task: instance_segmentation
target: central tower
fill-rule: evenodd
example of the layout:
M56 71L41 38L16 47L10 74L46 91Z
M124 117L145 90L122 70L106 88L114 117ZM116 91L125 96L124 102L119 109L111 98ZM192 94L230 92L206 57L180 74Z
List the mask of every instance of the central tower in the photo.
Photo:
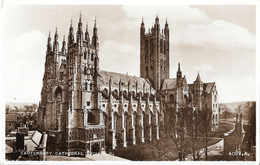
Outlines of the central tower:
M154 26L150 29L150 27L147 33L145 31L145 26L143 20L142 21L140 31L140 75L141 77L149 79L154 89L159 90L164 79L168 79L169 77L169 30L167 20L166 21L164 29L160 30L160 28L159 19L157 15L156 17Z

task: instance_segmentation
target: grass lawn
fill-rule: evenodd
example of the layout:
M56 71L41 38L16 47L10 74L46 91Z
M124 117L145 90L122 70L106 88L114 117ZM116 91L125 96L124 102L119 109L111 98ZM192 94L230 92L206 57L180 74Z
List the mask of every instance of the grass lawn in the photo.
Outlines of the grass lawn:
M157 141L147 142L143 144L138 144L133 146L129 146L125 148L119 148L115 150L113 150L113 153L118 156L121 157L131 160L138 161L154 161L173 160L177 160L178 158L178 152L175 144L173 140L169 138L162 138ZM224 136L224 134L234 128L234 123L230 120L221 120L219 123L219 129L216 131L212 132L209 136L213 138L208 141L208 146L218 143ZM199 148L203 148L205 146L204 145L201 141L201 144ZM191 153L191 148L189 148L186 153Z
M178 152L175 144L173 140L169 138L162 138L157 141L149 142L132 146L129 146L125 148L119 148L115 150L113 150L114 155L127 159L135 161L169 161L178 160ZM208 145L212 145L217 143L222 139L211 139L208 141ZM187 148L186 154L191 153L191 148ZM200 148L204 148L204 143L201 142L201 144Z

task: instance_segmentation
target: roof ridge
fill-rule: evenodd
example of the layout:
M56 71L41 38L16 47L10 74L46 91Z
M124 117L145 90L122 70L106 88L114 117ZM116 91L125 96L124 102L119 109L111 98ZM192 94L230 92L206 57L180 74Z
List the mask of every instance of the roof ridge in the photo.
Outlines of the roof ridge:
M202 83L205 84L212 84L217 82L204 82L206 83Z
M130 75L116 72L110 71L100 70L100 72L104 72L117 74L131 77L142 78L140 79L145 79L145 78L133 75Z

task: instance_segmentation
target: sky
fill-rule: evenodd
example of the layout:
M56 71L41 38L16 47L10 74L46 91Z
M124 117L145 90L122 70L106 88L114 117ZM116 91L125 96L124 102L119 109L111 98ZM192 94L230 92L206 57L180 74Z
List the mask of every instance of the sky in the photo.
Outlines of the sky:
M160 18L160 26L164 26L166 19L169 25L170 33L170 78L176 78L177 65L180 61L183 75L185 75L188 83L193 83L199 71L202 82L216 82L220 102L251 101L255 101L255 90L256 92L255 75L256 70L255 59L255 26L255 6L251 5L202 5L198 6L178 5L147 5L143 6L139 5L96 5L92 6L88 5L72 5L68 6L64 5L60 6L48 5L9 5L4 7L4 35L3 33L5 53L3 57L4 65L3 69L5 102L29 102L38 103L40 99L45 60L47 39L50 30L52 39L57 26L60 43L65 35L67 37L71 19L73 20L74 32L76 32L80 10L82 14L83 28L87 23L91 36L95 18L97 21L98 35L100 44L100 69L110 71L132 75L139 76L140 72L140 25L143 16L146 30L153 26L156 15Z

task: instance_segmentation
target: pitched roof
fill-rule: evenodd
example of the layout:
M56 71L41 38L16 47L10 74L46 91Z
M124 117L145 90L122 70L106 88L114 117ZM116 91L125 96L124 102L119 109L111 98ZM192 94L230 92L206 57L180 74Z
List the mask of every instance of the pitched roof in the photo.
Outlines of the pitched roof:
M213 90L213 88L215 84L215 82L210 82L212 83L203 83L203 88L205 93L206 92L207 94L211 94Z
M214 85L215 87L215 82L212 82L208 83L203 83L203 92L207 92L205 93L210 94L213 92ZM188 84L189 87L192 93L194 92L194 84Z
M12 153L13 152L13 148L6 144L5 143L5 147L6 153Z
M42 134L40 132L36 131L35 131L32 136L31 139L37 144L35 145L39 145L41 140Z
M6 121L9 122L16 122L17 120L17 114L6 114Z
M111 86L115 87L119 87L119 83L121 79L123 89L128 87L128 82L132 83L131 84L130 87L131 89L135 89L136 88L136 84L138 84L136 89L143 90L143 84L145 84L145 91L150 90L150 86L151 84L149 80L147 79L134 76L127 75L113 72L103 71L101 69L100 73L101 77L100 80L102 85L104 86L108 86L110 78L111 78Z
M171 79L166 79L164 80L162 85L161 90L168 89L175 89L177 85L177 78L173 78Z

